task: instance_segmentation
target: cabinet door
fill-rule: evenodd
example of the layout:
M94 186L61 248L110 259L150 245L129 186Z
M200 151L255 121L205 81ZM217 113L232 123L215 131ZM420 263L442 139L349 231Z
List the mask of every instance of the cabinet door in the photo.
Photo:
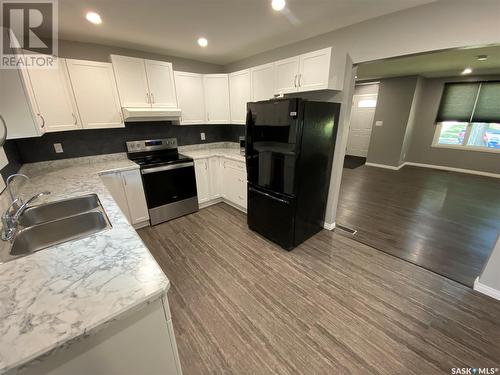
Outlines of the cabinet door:
M229 87L228 76L227 74L210 74L208 75L204 75L204 88L207 117L207 124L226 124L230 123Z
M266 100L270 99L274 97L275 89L275 76L274 63L271 63L255 67L251 69L252 100L255 101Z
M179 108L182 109L181 124L206 124L205 115L205 109L203 83L203 75L194 73L175 71L174 73L175 79L176 91Z
M246 103L251 101L250 69L241 71L229 74L230 102L230 115L232 124L246 124Z
M101 179L120 209L127 219L130 224L131 222L129 209L122 179L120 172L115 172L113 173L107 173L100 176Z
M149 90L144 61L143 59L115 55L111 55L111 57L119 94L122 107L151 107L150 103Z
M0 69L0 84L2 88L0 91L0 114L4 120L8 130L7 134L8 139L12 139L39 136L43 133L38 124L35 116L36 110L36 104L31 105L30 98L24 88L20 69Z
M79 60L72 60L68 59L67 63L70 79L77 104L83 128L87 129L124 127L121 115L121 108L112 67L112 64L108 63Z
M222 194L221 195L222 185L222 176L220 162L221 159L218 157L211 157L209 160L209 168L208 168L210 176L210 199L214 199L219 198Z
M81 129L81 126L73 94L71 89L68 75L64 59L59 59L57 68L47 69L28 69L28 73L31 86L40 116L42 120L42 125L46 131L50 132Z
M286 59L275 62L275 76L276 82L275 93L280 94L291 93L297 91L297 82L299 71L299 56Z
M152 107L166 107L177 108L177 101L174 80L174 75L171 63L167 62L151 60L145 60L150 96L150 100Z
M301 55L300 58L300 70L298 80L299 91L307 91L325 89L329 87L330 68L332 48L328 48Z
M199 203L203 203L210 200L210 189L209 172L209 168L208 159L200 159L195 161L195 169L197 190L198 200Z
M149 214L145 197L140 171L138 169L134 170L130 170L121 172L126 197L130 214L130 220L131 224L137 224L149 220Z

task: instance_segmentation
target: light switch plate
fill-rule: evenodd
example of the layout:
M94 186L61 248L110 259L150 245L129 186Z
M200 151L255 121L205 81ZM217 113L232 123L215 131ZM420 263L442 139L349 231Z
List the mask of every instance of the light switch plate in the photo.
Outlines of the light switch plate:
M206 140L205 133L203 132L201 132L200 135L201 140Z
M379 121L381 120L375 122L375 126L383 126L383 121Z
M61 143L55 143L53 144L55 152L58 153L64 153L63 148Z

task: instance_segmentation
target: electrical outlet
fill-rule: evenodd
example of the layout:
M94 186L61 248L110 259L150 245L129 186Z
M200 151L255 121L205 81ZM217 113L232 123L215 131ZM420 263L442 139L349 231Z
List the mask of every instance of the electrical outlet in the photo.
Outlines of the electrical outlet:
M201 140L206 140L205 133L203 132L201 132L200 135Z
M383 121L379 121L381 120L375 122L375 126L383 126Z
M58 153L63 153L64 151L61 143L55 143L53 144L55 152Z

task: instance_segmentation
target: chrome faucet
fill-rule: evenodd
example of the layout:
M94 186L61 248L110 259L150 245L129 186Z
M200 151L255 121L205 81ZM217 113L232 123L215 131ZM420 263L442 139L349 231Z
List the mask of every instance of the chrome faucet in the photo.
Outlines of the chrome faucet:
M22 177L26 179L26 181L29 181L29 177L27 175L19 173L9 175L6 181L6 185L11 199L12 204L13 203L17 200L17 204L22 205L22 201L21 201L20 197L15 197L13 192L12 189L11 184L12 180L16 177Z
M16 198L2 216L1 220L3 225L2 230L1 239L5 241L9 241L13 239L17 229L19 218L22 214L29 206L31 203L42 196L50 194L50 192L42 192L37 194L32 197L25 203L20 203L20 198ZM16 206L20 206L17 209Z

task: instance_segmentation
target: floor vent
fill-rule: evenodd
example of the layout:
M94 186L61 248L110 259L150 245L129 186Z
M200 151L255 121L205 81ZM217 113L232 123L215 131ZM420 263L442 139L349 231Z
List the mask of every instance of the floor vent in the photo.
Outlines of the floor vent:
M335 228L350 234L354 236L357 232L358 231L345 226L337 224Z

